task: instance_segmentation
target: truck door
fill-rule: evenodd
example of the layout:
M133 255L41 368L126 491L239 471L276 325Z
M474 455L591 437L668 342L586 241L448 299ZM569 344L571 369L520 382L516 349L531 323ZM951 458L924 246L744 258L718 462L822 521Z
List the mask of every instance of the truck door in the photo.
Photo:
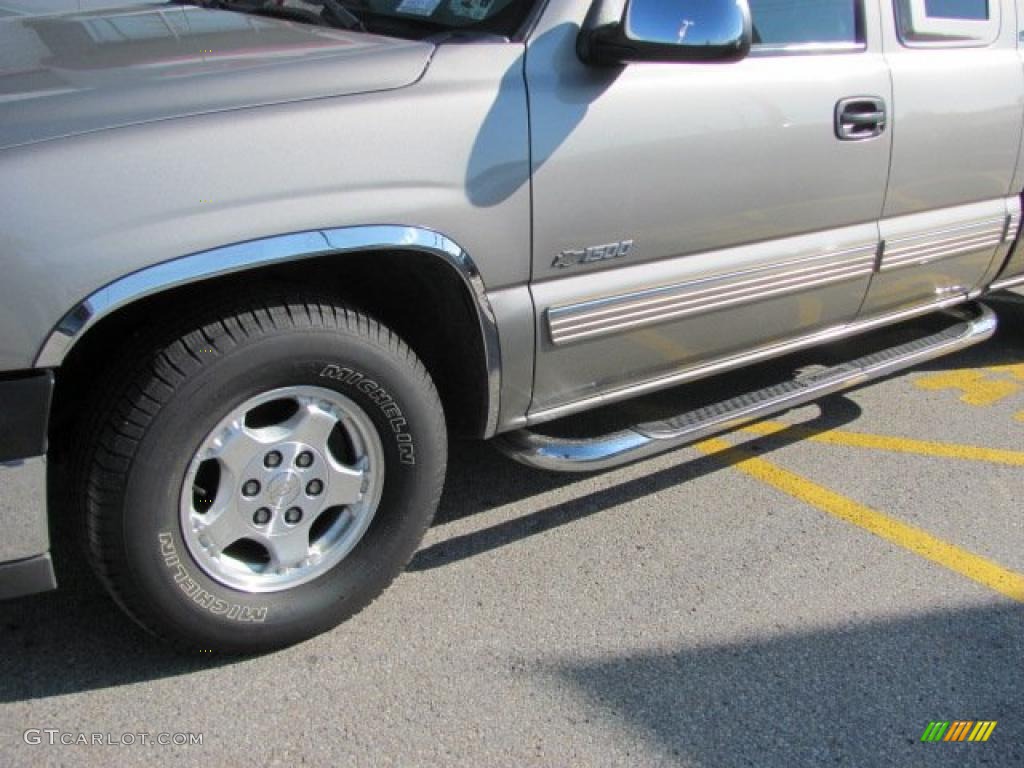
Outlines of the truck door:
M1024 285L1024 250L1018 240L1008 258L998 252L994 265L995 279L994 288ZM1021 0L1017 1L1017 50L1024 74L1024 7ZM1011 186L1011 192L1019 196L1024 188L1024 140L1018 153L1015 177ZM1004 245L1009 252L1011 242Z
M874 277L862 312L866 316L939 301L974 290L990 273L998 250L1001 256L1018 228L1020 205L1011 183L1021 138L1024 79L1016 44L1016 10L1012 0L883 0L885 54L893 77L893 157L887 197L880 227L884 245L878 274Z
M532 419L539 421L600 401L670 384L709 366L853 319L864 298L877 255L878 231L890 156L890 77L881 50L878 4L856 0L751 0L756 45L747 59L726 63L642 63L608 68L584 64L576 54L576 38L589 6L582 0L551 0L528 43L526 71L530 108L534 222L532 288L537 314L537 355Z

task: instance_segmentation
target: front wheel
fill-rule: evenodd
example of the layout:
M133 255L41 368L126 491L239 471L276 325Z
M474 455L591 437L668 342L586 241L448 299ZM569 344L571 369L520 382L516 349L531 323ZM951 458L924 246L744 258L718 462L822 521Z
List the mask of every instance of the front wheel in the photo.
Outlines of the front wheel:
M149 334L137 342L138 364L127 362L109 375L106 400L97 407L98 442L81 447L87 492L85 509L91 563L115 599L140 625L180 646L214 652L255 652L297 642L333 627L371 602L404 569L432 518L442 489L447 449L444 419L437 393L425 369L406 344L384 326L355 311L326 302L283 300L253 302L224 313L200 312L174 332Z

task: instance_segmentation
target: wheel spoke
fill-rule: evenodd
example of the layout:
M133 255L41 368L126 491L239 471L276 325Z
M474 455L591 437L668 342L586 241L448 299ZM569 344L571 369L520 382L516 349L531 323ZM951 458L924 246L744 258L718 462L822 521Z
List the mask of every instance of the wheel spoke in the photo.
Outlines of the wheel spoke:
M241 420L236 420L227 428L214 445L210 453L210 457L218 459L233 477L240 478L246 467L252 458L263 450L266 444L260 440L256 433L245 426Z
M264 538L263 542L267 548L271 558L269 567L273 570L295 567L302 563L309 554L308 531L308 526L300 525L295 529L283 534Z
M290 438L297 442L303 443L322 451L326 449L328 440L338 421L336 416L311 400L300 401L301 406L299 411L284 426L290 428Z
M355 504L363 497L363 490L366 480L366 471L361 467L352 467L341 465L332 465L329 470L327 497L325 501L325 508L339 506Z
M197 529L200 541L213 555L219 555L232 544L248 535L250 530L245 521L241 517L237 506L232 501L222 505L219 505L202 516L194 515L192 519L199 523Z

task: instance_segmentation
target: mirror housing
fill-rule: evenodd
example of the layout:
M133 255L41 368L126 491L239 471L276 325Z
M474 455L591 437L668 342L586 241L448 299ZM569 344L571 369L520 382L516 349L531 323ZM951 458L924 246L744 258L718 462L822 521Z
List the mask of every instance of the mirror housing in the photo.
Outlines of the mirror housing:
M739 60L749 52L752 38L751 17L747 0L595 0L577 39L577 53L584 62L603 65L636 62L690 62Z

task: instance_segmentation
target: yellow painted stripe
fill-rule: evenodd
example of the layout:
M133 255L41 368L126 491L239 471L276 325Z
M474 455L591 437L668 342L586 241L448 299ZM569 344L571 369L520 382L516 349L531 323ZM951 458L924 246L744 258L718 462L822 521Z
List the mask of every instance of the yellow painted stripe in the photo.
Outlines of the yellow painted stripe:
M713 438L697 444L696 448L706 454L713 454L748 475L839 519L849 522L875 535L947 568L1017 601L1024 602L1024 576L983 557L938 538L919 528L906 524L841 495L810 480L771 463L720 438Z
M1013 364L1007 364L988 366L989 370L995 373L1009 374L1024 382L1024 363L1017 363Z
M983 735L979 740L982 741L987 741L991 735L998 721L992 721L988 726Z
M745 432L762 436L770 436L783 431L809 441L840 446L863 448L919 455L1003 464L1024 467L1024 451L1015 451L949 443L919 440L901 437L835 430L820 432L798 425L792 426L779 422L767 421L754 424L744 428Z
M984 731L988 724L988 721L978 721L968 737L968 741L974 742L978 740L979 735Z
M934 390L956 389L962 392L959 399L963 402L978 406L990 406L1014 394L1020 389L1020 385L1013 381L1000 379L989 379L980 371L968 369L947 372L926 376L916 380L915 385L921 389Z

